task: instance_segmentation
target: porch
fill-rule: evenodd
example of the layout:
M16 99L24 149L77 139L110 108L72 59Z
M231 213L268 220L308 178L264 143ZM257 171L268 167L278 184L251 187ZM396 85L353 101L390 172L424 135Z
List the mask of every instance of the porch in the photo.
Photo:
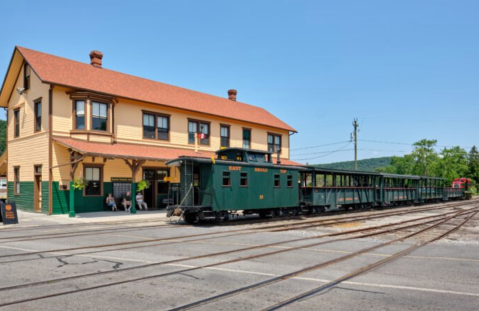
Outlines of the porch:
M137 209L135 197L138 184L141 180L147 180L151 186L143 191L144 200L148 206L149 210L160 210L166 207L168 200L172 199L170 183L179 183L179 173L176 168L168 168L164 162L182 156L191 156L205 158L210 158L214 156L214 152L196 152L190 149L186 149L150 146L137 144L118 143L114 144L83 141L67 137L54 137L53 140L52 195L51 214L68 214L73 217L78 213L100 212L112 210L106 206L105 199L111 192L119 211L124 213L124 209L121 203L126 192L130 191L132 199L131 213L136 213ZM73 187L74 180L81 177L89 181L84 189L80 190Z

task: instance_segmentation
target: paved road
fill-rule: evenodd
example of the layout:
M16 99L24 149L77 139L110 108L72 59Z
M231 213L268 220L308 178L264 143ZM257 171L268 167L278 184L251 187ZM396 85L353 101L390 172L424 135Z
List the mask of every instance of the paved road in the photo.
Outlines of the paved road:
M136 221L129 223L97 223L22 213L23 222L19 226L0 229L0 288L102 271L119 270L130 267L271 243L338 230L330 227L321 227L311 231L268 232L220 237L213 239L185 238L180 244L177 240L155 241L160 239L218 232L225 236L229 231L252 228L248 225L237 225L206 227L195 227L183 225L168 226L163 216L126 219ZM209 268L180 272L196 267L251 255L312 243L313 241L303 241L212 257L101 275L8 290L0 290L0 304L20 300L98 286L94 289L1 307L3 310L166 310L259 282L346 255L352 252L379 244L394 237L389 235L373 238L336 242ZM433 243L384 266L335 286L282 309L289 310L479 310L479 245L468 240ZM199 307L193 310L261 310L277 302L312 289L406 248L418 241L406 240L300 276ZM122 247L136 246L138 248L118 250L119 246L97 249L93 248L22 256L8 256L34 251L57 250L68 248L131 242L146 242L138 244L128 244ZM166 273L171 275L105 287L101 285ZM474 226L466 229L474 235ZM108 215L103 221L111 221Z

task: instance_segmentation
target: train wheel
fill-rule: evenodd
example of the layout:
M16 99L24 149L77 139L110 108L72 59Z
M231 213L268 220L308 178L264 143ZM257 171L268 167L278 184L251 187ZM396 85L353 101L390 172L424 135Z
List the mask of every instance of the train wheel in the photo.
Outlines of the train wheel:
M196 222L197 218L197 214L195 213L186 213L188 214L184 214L184 219L186 223L190 224L194 224Z
M267 218L268 213L265 211L260 211L259 213L259 217L265 219L263 218Z

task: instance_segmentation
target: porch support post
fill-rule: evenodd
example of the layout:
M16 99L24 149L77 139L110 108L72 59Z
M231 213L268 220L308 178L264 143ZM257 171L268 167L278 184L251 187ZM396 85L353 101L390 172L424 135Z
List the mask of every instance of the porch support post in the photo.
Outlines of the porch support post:
M75 172L80 162L85 156L69 149L70 153L71 166L70 169L70 187L69 208L69 217L74 217L76 216L75 209L75 188L73 187L74 181Z
M69 205L69 217L74 217L76 216L75 211L74 203L75 201L74 196L75 190L73 186L74 182L72 180L70 183L70 188Z
M146 161L144 160L132 160L131 164L127 159L126 159L124 159L125 162L128 166L132 172L132 186L131 193L132 199L131 212L132 214L136 214L136 175L139 169Z

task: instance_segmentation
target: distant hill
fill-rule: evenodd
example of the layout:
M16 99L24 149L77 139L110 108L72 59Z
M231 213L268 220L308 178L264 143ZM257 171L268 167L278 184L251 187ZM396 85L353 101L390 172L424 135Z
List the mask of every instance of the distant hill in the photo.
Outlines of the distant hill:
M383 168L391 164L391 157L381 157L379 158L372 158L368 159L358 160L358 170L363 171L374 171L379 168ZM338 169L350 170L354 170L354 161L344 161L340 162L325 164L316 164L315 166L327 168Z

